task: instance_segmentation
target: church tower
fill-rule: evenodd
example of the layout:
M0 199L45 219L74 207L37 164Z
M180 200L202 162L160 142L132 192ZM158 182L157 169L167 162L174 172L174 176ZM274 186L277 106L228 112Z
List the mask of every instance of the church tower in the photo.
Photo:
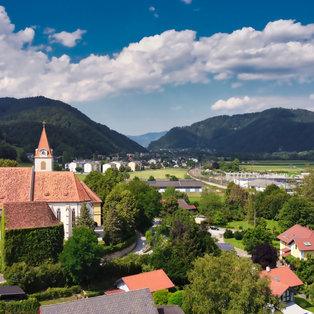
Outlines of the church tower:
M48 171L53 171L53 158L52 151L50 148L45 128L45 120L43 123L43 128L38 147L35 151L34 161L35 167L35 172Z

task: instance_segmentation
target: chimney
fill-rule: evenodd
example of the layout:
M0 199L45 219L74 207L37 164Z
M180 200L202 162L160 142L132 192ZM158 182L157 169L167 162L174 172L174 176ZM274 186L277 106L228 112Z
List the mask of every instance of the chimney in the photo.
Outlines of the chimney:
M266 269L267 272L270 272L271 270L269 266L267 266Z

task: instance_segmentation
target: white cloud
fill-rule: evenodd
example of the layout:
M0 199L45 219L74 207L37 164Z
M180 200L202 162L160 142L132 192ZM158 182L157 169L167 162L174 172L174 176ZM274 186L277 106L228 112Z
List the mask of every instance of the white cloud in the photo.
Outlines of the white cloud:
M215 102L215 104L211 106L211 109L215 110L226 109L233 109L244 106L245 105L249 103L250 103L251 99L247 96L246 96L242 98L240 98L232 97L226 100L223 100L221 99Z
M265 30L259 31L249 27L237 30L230 34L218 33L208 37L196 38L196 32L189 30L179 31L169 30L155 36L145 37L138 42L131 43L113 56L92 54L75 64L68 55L49 58L45 47L34 46L32 42L36 32L31 27L17 32L6 13L4 8L0 6L0 96L9 96L22 97L36 95L42 95L67 101L82 101L99 99L111 95L115 95L128 91L148 92L161 89L167 85L181 85L189 83L209 83L212 79L225 80L232 80L234 88L246 80L274 80L283 84L293 81L304 82L314 80L314 24L302 25L291 20L285 21L280 20L266 24ZM74 46L86 31L78 30L72 33L63 32L48 34L67 46Z
M154 15L155 18L159 18L159 16L156 12Z
M187 4L189 4L193 1L191 0L180 0L183 2Z
M59 33L55 33L50 35L49 37L51 40L51 42L57 42L67 47L73 47L78 43L76 42L82 39L82 35L86 33L86 31L84 30L77 29L77 30L71 33L69 32L63 31Z
M259 96L254 97L250 96L238 97L232 97L226 100L221 99L215 102L211 107L211 109L222 114L248 113L253 112L261 111L267 109L275 107L281 107L294 109L297 108L307 109L313 111L314 111L314 105L312 100L314 100L314 94L308 97L294 96L289 96L285 97L281 96L267 96L263 97Z
M155 7L151 6L149 7L149 11L153 12L154 10L155 12Z
M52 34L56 32L56 30L55 29L50 27L46 27L43 32L45 34Z
M231 87L235 89L236 88L241 87L243 84L240 82L234 82L236 83L232 83Z

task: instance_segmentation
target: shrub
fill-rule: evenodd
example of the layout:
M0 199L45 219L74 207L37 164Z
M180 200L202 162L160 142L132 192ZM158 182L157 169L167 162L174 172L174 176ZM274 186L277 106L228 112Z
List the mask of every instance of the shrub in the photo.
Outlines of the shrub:
M89 298L99 296L104 294L104 292L102 291L87 291L86 293L86 297Z
M235 231L234 236L235 239L238 240L242 240L244 235L244 232L242 231L243 232L239 231Z
M149 245L151 245L153 240L153 235L152 230L147 230L145 234L146 240Z
M137 234L134 234L134 235L125 241L117 244L115 245L103 246L103 254L106 255L122 250L127 247L134 243L136 240L137 242Z
M0 309L1 313L37 313L40 305L37 299L33 298L30 298L26 300L16 301L9 301L11 302L0 301Z
M55 264L44 264L38 267L32 267L23 262L21 263L16 263L6 269L4 276L7 281L9 285L18 285L27 293L32 293L44 290L50 287L61 287L70 282L69 276L67 272L63 266L59 263Z
M233 238L234 236L233 232L231 231L233 230L227 229L226 229L224 233L224 238L228 239L229 238Z
M171 294L170 295L168 298L168 305L178 305L180 307L182 306L183 300L183 295L184 291L183 290L179 290Z
M161 290L159 290L153 293L153 298L156 305L167 305L168 303L168 301L169 291L165 289Z

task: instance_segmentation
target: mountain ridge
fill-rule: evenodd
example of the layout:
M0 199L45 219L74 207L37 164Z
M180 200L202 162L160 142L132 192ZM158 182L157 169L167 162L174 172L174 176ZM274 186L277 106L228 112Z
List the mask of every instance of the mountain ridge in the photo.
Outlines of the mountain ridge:
M302 151L314 149L314 112L303 109L270 108L261 112L242 114L216 116L194 123L189 126L172 128L169 132L158 140L151 143L148 148L149 150L172 149L208 150L220 152L244 153L258 153L282 151Z
M153 141L157 140L161 137L165 135L168 132L166 131L162 131L160 132L149 132L144 134L138 135L127 135L127 137L144 147L148 147L149 144Z
M62 155L65 151L71 158L75 157L91 158L93 154L109 154L123 152L142 152L147 150L124 135L110 129L106 126L95 122L77 109L61 101L47 98L42 96L17 99L15 98L0 98L0 140L10 145L21 148L26 152L33 152L37 146L42 127L42 121L46 120L46 128L51 147L54 149L55 155Z

